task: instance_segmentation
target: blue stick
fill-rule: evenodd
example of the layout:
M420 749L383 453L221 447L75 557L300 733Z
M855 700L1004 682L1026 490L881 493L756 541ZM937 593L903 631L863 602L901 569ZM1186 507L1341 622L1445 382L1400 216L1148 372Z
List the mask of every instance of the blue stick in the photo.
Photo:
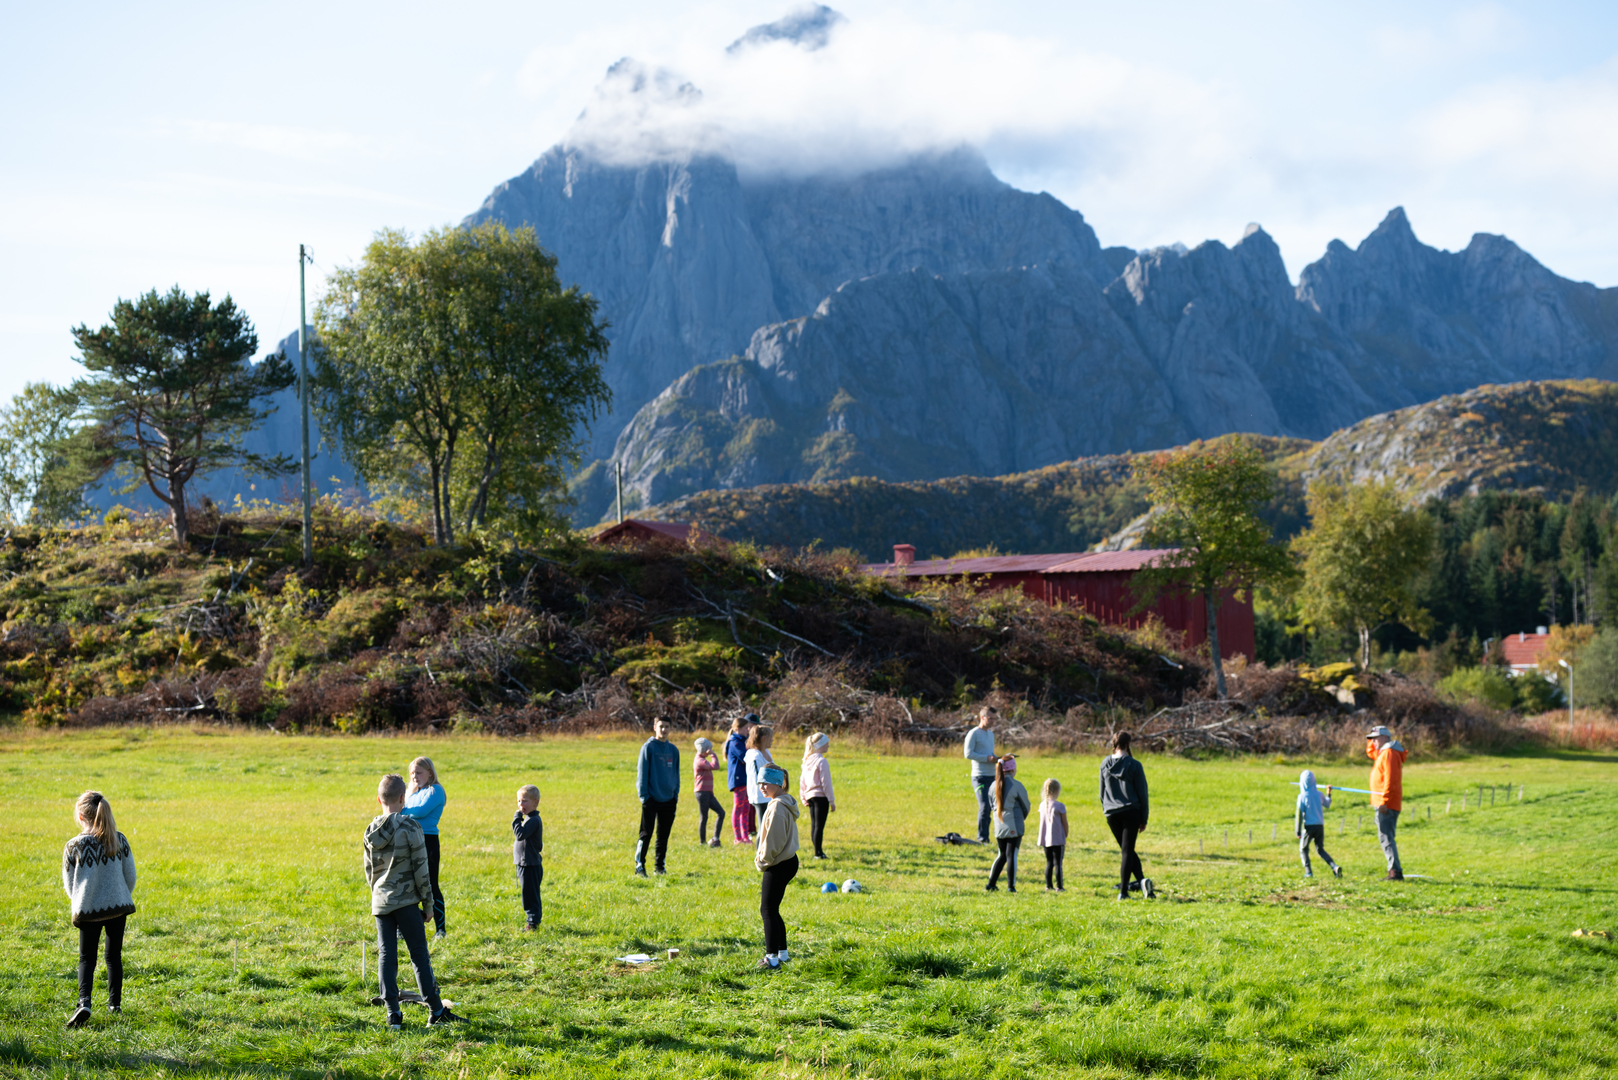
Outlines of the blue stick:
M1319 785L1317 782L1317 787L1326 787L1336 791L1342 791L1356 793L1373 794L1377 793L1366 789L1358 789L1334 785ZM1300 781L1286 781L1292 786L1300 786Z

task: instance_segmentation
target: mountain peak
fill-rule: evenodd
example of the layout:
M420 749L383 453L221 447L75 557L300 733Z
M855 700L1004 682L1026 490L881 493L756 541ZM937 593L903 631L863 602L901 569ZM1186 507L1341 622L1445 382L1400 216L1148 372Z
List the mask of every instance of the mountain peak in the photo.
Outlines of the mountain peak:
M807 51L815 51L827 46L832 28L838 24L847 21L845 16L825 5L809 4L795 9L777 21L752 27L743 35L727 47L727 53L733 54L775 41L786 41Z
M1408 244L1419 244L1403 206L1396 206L1388 212L1380 223L1367 237L1361 246L1372 245L1379 241L1396 241Z

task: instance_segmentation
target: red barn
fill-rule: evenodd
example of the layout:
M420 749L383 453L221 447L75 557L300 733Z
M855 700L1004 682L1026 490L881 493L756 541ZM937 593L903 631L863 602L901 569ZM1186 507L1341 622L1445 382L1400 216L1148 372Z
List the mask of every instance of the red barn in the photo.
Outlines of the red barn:
M1166 593L1140 615L1128 614L1135 601L1128 588L1134 574L1168 549L1013 556L998 556L915 561L913 545L895 545L895 562L862 566L867 573L890 577L927 578L971 576L987 589L1019 588L1035 599L1081 607L1102 622L1134 628L1142 624L1155 613L1167 627L1185 635L1188 646L1196 647L1207 640L1206 606L1201 597L1187 593ZM1222 656L1228 659L1239 654L1252 659L1256 648L1255 618L1251 600L1243 601L1231 593L1224 596L1216 615Z
M652 540L659 540L683 543L699 540L714 540L713 536L698 528L694 524L683 522L668 522L633 519L626 519L598 533L590 539L597 544L608 544L629 542L642 543Z

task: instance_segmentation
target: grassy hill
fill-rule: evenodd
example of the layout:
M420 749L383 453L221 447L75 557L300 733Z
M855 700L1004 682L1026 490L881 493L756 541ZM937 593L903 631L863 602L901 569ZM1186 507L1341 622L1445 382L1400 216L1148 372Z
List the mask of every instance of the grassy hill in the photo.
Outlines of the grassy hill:
M1133 479L1133 466L1149 453L1087 458L1009 476L902 483L866 479L703 492L649 509L639 517L693 521L721 536L769 544L820 544L829 548L847 548L872 561L887 561L894 543L914 543L921 558L992 547L1003 553L1039 553L1087 549L1125 526L1147 509L1142 486ZM1262 449L1282 483L1282 495L1270 512L1278 534L1286 536L1301 528L1303 486L1317 478L1335 482L1390 479L1414 501L1485 491L1532 491L1563 499L1582 486L1602 498L1618 492L1618 383L1586 380L1488 386L1365 420L1317 444L1302 440L1245 435Z

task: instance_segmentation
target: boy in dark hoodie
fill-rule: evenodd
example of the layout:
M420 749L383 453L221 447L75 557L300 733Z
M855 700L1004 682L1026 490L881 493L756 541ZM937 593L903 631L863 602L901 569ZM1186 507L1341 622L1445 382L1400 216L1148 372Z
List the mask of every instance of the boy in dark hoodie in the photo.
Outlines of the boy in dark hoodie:
M1146 827L1149 815L1148 790L1143 768L1129 753L1131 738L1127 732L1118 732L1113 739L1114 753L1102 761L1100 769L1100 797L1106 820L1121 849L1120 885L1117 900L1128 900L1132 877L1147 898L1155 896L1154 882L1145 876L1135 848L1138 836Z
M537 931L542 919L541 887L543 880L542 852L543 848L543 824L537 809L540 793L536 785L528 784L517 791L517 810L511 824L514 837L513 854L521 900L525 915L525 931Z
M407 790L401 777L391 773L380 780L377 799L384 812L372 821L363 835L364 872L372 893L372 910L378 932L378 970L381 993L388 1010L388 1026L394 1031L402 1028L397 981L397 941L402 936L408 950L421 997L431 1007L429 1026L460 1021L441 1001L431 965L421 904L433 898L424 833L418 822L401 814Z

